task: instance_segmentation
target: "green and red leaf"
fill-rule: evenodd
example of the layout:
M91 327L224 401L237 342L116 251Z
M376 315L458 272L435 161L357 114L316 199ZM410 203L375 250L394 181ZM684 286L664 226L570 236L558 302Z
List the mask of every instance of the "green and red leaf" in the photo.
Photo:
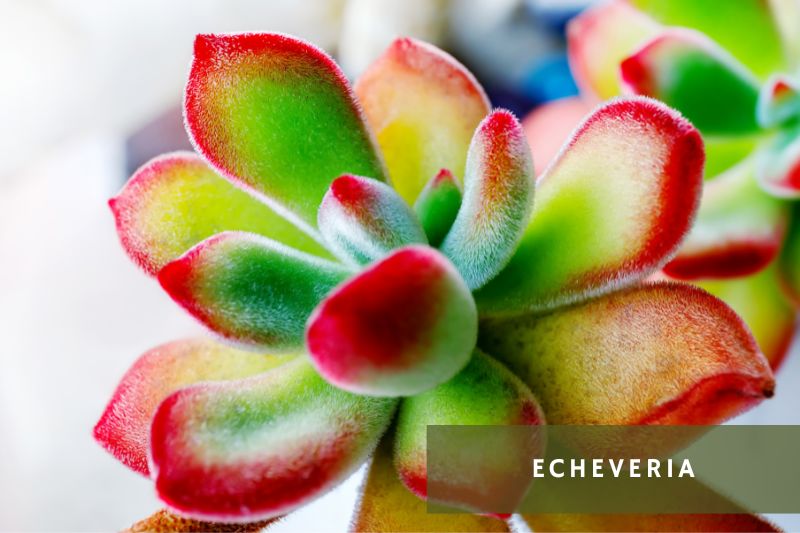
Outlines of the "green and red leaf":
M481 312L491 315L507 315L552 308L618 289L642 279L662 266L677 249L693 220L702 189L703 145L699 133L682 117L662 104L645 98L611 101L600 107L579 127L558 158L538 180L533 213L517 250L504 270L475 294Z
M759 130L756 112L759 95L759 81L742 65L721 47L701 33L682 28L665 30L650 40L620 64L624 89L632 93L656 98L681 112L699 129L705 134L725 134L736 135L753 133Z
M306 346L317 369L330 382L346 390L362 394L382 396L401 396L417 394L449 379L466 365L474 347L477 334L477 312L470 291L456 270L443 255L430 247L410 246L397 251L336 288L318 307L307 323Z
M334 180L324 198L318 212L318 226L329 249L345 262L355 265L365 264L383 257L396 248L411 244L427 244L426 235L416 215L405 201L388 185L372 179L351 175L344 175Z
M452 261L470 288L474 290L486 284L505 266L513 253L527 224L534 201L534 170L530 150L522 127L513 114L505 110L496 110L484 119L476 130L469 148L464 179L464 194L458 214L441 247L442 252Z
M328 252L313 239L266 205L218 175L198 155L188 152L176 152L155 158L137 170L120 193L109 201L123 247L130 257L148 273L154 275L167 263L177 258L200 241L222 231L229 230L247 231L269 237L299 250L329 258Z
M208 328L225 338L243 344L279 351L297 351L303 348L304 324L309 315L330 290L349 275L350 271L341 265L300 252L258 235L239 232L225 232L205 240L174 261L166 265L158 274L159 281L168 294L181 306Z
M306 359L298 358L262 375L240 381L197 384L173 393L160 405L153 421L151 436L151 464L158 494L171 510L194 519L227 522L250 522L279 516L319 496L349 476L369 455L388 426L395 406L395 400L370 398L352 395L327 384Z
M787 11L777 10L779 1L771 0L700 1L696 0L628 0L635 6L664 25L685 27L697 30L707 35L727 50L750 70L763 79L784 66L785 56L781 41L781 32L778 25L782 23L782 14L790 19L785 22L791 23L791 17L798 14L797 9Z
M318 205L333 179L347 172L381 180L385 178L381 159L345 76L329 56L309 43L286 35L267 33L243 33L220 35L201 34L195 39L194 57L186 89L185 110L187 129L196 147L217 170L236 183L256 193L285 215L311 229L315 226Z
M421 498L427 497L429 483L437 483L437 493L463 499L449 502L469 507L469 503L486 504L492 497L484 492L497 486L498 481L514 479L512 474L519 471L519 464L528 462L532 449L520 445L521 439L516 442L508 442L501 455L487 454L483 449L478 455L466 454L442 467L455 475L442 479L429 479L427 464L427 428L431 425L538 425L544 423L544 416L533 394L522 381L501 364L477 350L468 365L452 379L428 391L402 401L399 408L396 422L394 455L396 468L405 486ZM527 483L519 495L523 496Z
M413 203L429 178L442 168L449 168L458 178L463 177L468 146L474 130L490 109L489 102L481 86L469 71L448 54L429 44L407 38L394 41L379 59L367 69L355 85L355 90L384 155L393 186L409 204Z
M414 204L414 210L423 227L431 246L438 247L444 239L456 218L461 204L462 194L459 183L448 169L443 168L425 185Z
M277 356L237 350L205 338L198 338L175 341L155 348L142 355L127 372L122 379L94 430L94 437L100 444L125 465L144 475L149 475L148 458L151 421L159 404L172 393L184 387L198 382L235 380L265 372L288 361L292 356Z
M628 424L716 424L773 395L774 378L769 365L743 321L724 303L698 288L686 284L657 283L629 289L542 316L529 315L510 319L489 320L481 325L480 347L503 361L529 385L541 404L549 423L560 425L579 424L621 425Z

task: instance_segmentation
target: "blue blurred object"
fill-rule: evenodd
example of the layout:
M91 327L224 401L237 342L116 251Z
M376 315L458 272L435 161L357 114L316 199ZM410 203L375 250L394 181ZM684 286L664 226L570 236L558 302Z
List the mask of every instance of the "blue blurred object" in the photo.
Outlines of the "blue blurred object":
M520 87L524 95L530 100L538 104L544 102L569 96L577 95L579 91L571 72L566 55L562 53L532 62L529 69L520 81Z
M563 33L566 25L569 20L593 2L592 0L524 0L524 4L529 13L541 24L556 32Z
M564 29L568 20L589 4L591 0L474 0L470 2L453 2L450 17L450 42L453 53L473 71L485 87L494 105L510 109L519 116L523 116L534 107L544 102L577 94L578 90L570 72L566 57Z

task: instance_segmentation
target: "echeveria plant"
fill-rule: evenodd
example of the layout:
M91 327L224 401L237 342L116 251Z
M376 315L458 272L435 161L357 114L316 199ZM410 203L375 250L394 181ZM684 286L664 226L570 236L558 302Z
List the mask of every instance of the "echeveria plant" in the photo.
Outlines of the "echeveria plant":
M247 522L279 518L333 488L376 452L352 527L358 531L436 530L505 531L505 521L479 515L426 515L426 425L435 424L559 424L715 424L773 394L772 370L740 318L720 300L693 286L664 282L642 283L671 257L690 227L699 200L704 153L700 135L689 122L663 104L641 97L601 105L581 124L545 173L535 182L531 154L521 126L511 112L493 110L473 76L443 51L410 39L397 40L352 89L337 66L324 52L301 40L278 34L198 35L185 96L185 124L199 154L171 153L145 164L110 203L124 249L181 306L226 343L209 338L175 341L144 354L124 377L95 430L97 440L128 467L153 479L159 497L172 512L191 520ZM140 528L175 527L188 521L162 512ZM763 521L747 515L733 519L746 528L762 527Z
M800 0L739 0L724 2L688 0L614 0L590 9L569 22L568 35L570 65L582 93L580 98L565 100L536 111L525 123L533 145L551 153L553 143L566 136L581 114L600 101L620 94L652 96L677 109L702 132L707 152L706 183L697 221L676 257L663 268L670 277L694 281L727 301L747 321L774 369L778 367L787 351L795 329L795 309L800 303L800 226L794 201L800 196Z

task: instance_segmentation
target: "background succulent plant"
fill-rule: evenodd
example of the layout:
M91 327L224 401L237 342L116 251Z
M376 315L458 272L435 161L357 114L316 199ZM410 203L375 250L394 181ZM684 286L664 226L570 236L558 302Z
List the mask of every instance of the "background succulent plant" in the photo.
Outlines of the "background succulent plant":
M532 145L547 155L595 103L621 94L653 96L680 111L702 132L707 154L704 191L696 223L676 255L663 269L671 277L694 282L728 302L748 323L774 369L780 365L793 337L798 300L798 242L795 201L800 195L797 178L800 168L800 95L798 88L800 3L795 0L712 2L645 0L613 0L587 10L568 23L569 62L582 95L544 106L527 118L526 125Z

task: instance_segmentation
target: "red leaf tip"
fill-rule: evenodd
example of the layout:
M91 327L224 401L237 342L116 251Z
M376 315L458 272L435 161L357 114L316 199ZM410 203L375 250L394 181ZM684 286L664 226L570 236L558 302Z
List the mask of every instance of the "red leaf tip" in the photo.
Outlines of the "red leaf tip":
M648 71L639 54L635 54L624 59L620 65L620 75L623 85L635 93L651 94L654 92Z
M480 126L481 131L491 136L495 136L505 133L512 133L520 136L524 135L521 124L514 114L509 110L502 108L498 108L486 117Z
M456 183L455 178L450 170L446 168L441 168L438 172L434 178L433 183L435 185L439 185L445 182L449 182Z
M194 253L194 249L188 252L181 257L170 262L163 266L157 273L157 278L161 286L174 301L185 304L193 300L190 280Z
M368 196L370 191L364 182L363 179L351 174L344 174L333 181L330 186L330 190L334 198L344 205L351 205L359 202L363 200Z

